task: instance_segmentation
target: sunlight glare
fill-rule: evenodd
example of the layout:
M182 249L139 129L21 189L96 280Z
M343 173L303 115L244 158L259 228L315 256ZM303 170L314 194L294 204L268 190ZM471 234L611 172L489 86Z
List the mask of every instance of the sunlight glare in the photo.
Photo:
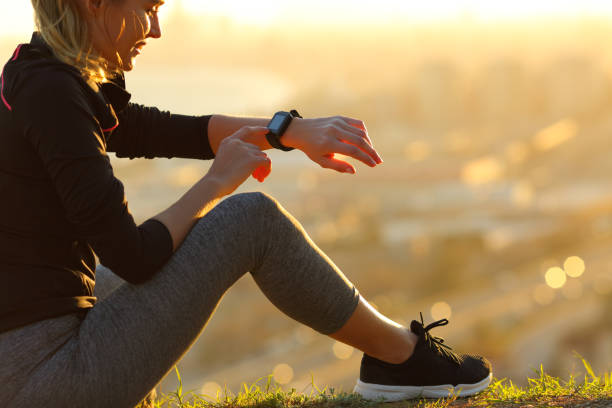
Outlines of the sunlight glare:
M521 19L544 16L566 17L568 16L612 14L612 6L608 1L584 0L580 2L558 1L539 1L517 0L513 2L485 2L478 0L440 0L432 2L411 2L403 0L381 0L374 2L363 0L336 0L332 2L325 0L310 0L307 5L293 1L261 0L256 3L244 0L236 0L229 2L214 0L203 2L199 0L175 0L174 5L179 4L189 13L229 16L234 21L258 25L265 25L278 21L351 24L378 22L389 22L401 20L418 21L430 21L466 18L485 20L498 20Z
M284 10L291 7L283 2L278 2L267 0L262 0L255 2L244 0L234 0L230 2L222 1L218 0L214 1L188 0L181 0L181 6L185 8L185 11L191 14L203 14L219 16L226 16L240 22L247 22L253 24L267 25L274 21L280 14Z
M516 0L512 2L502 2L474 0L440 0L432 2L413 2L402 0L381 0L374 2L363 0L310 0L307 5L293 1L263 0L256 2L237 0L230 2L219 0L173 0L167 2L161 10L160 19L165 20L166 16L175 11L191 15L224 16L236 22L259 26L266 26L278 22L316 24L327 23L345 25L350 24L435 21L466 19L487 21L510 20L549 17L573 18L585 16L612 16L612 2L600 0L564 1L542 1ZM32 8L29 2L8 2L0 16L0 35L29 35L33 27Z

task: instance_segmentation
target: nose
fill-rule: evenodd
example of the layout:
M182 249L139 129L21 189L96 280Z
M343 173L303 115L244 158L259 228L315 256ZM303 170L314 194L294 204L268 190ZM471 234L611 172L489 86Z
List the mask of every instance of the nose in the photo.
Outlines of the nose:
M147 35L147 38L160 38L161 36L161 28L159 23L159 19L156 13L150 18L150 27L149 31Z

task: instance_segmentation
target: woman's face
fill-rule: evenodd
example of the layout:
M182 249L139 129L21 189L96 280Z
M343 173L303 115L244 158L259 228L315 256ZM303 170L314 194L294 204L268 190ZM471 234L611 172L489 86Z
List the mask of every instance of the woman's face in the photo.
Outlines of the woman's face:
M93 45L100 55L124 71L131 71L134 65L134 60L146 43L146 38L158 38L162 36L157 13L159 7L165 2L161 0L122 0L118 1L108 0L85 0L88 4L90 29Z

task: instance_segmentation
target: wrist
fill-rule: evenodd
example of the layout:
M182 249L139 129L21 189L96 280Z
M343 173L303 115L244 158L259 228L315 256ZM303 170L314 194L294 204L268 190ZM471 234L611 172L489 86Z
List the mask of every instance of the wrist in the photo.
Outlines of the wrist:
M209 173L208 173L200 179L197 184L198 188L202 194L206 195L208 199L221 198L228 194L224 192L225 188L223 181L218 177Z
M288 147L299 149L301 148L301 145L299 137L299 130L302 126L305 119L294 117L285 132L281 140L282 144Z

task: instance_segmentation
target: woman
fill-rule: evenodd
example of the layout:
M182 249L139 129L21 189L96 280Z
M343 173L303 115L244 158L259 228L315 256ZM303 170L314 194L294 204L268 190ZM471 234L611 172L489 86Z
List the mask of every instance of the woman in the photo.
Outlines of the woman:
M262 181L271 165L264 151L272 146L300 149L318 165L341 172L355 173L350 164L334 158L334 152L347 155L374 167L381 162L361 121L342 117L292 120L284 133L266 136L268 119L173 115L129 102L122 73L132 69L134 60L148 40L162 36L157 15L162 0L32 0L38 29L29 44L19 45L2 71L0 115L0 188L4 191L0 216L0 379L0 407L132 407L144 398L197 339L225 291L248 270L266 296L285 314L319 332L364 351L360 376L355 390L367 398L385 397L394 400L423 396L436 398L461 389L461 395L471 395L487 387L491 378L490 364L481 357L455 354L428 330L449 323L446 319L428 325L413 320L408 330L374 310L345 276L311 241L298 222L271 197L260 193L237 194L222 201L252 174ZM128 209L121 182L115 178L106 151L121 157L175 157L215 159L208 173L170 208L137 226Z

